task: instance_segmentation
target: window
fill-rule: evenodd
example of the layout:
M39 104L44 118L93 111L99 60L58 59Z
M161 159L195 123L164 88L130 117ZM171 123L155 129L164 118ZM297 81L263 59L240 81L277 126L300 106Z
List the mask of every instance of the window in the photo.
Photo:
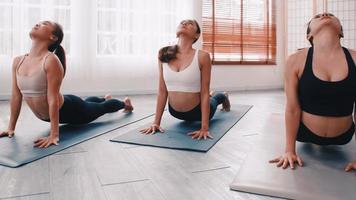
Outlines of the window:
M287 30L288 39L287 43L288 47L288 55L295 53L299 49L305 48L310 46L309 42L306 38L307 22L312 18L313 14L313 5L310 0L288 0L287 3Z
M18 54L28 52L31 44L31 42L28 36L30 30L35 24L42 20L53 20L58 22L64 26L65 34L63 45L68 53L70 53L70 35L71 29L70 24L71 0L2 0L0 3L0 41L2 45L0 47L0 56L7 56L11 57Z
M355 24L356 16L356 2L353 0L329 0L328 3L328 12L334 13L333 14L337 17L338 17L341 22L342 26L343 26L344 38L341 40L343 45L344 45L348 48L352 48L355 49L356 47L356 28ZM317 4L319 8L322 6L320 2ZM319 13L321 12L321 8L318 12Z
M0 25L1 23L0 30L0 55L4 55L9 54L12 52L13 47L12 38L13 22L12 13L13 1L11 0L5 0L0 3Z
M275 11L275 5L274 0L203 0L202 16L203 26L203 49L211 53L213 64L275 64L276 60L276 34Z
M307 23L311 20L313 16L319 13L323 13L323 1L316 1L312 4L309 0L287 0L287 6L288 42L288 54L294 53L299 49L303 48L310 47L309 41L306 38ZM344 45L349 48L356 48L356 37L355 39L356 29L355 23L356 15L356 2L353 0L329 0L327 2L328 12L333 14L340 19L341 23L343 27L344 36L341 40L342 45Z
M175 29L185 12L183 6L189 5L190 0L181 1L173 0L97 0L97 56L121 56L148 55L157 54L158 49L164 45L168 45L174 38Z

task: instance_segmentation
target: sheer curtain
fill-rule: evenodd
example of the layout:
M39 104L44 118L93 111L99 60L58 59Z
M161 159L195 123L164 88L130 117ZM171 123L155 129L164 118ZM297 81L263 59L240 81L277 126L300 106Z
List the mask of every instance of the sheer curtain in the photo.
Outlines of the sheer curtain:
M180 20L187 18L195 18L200 21L198 0L193 1L189 0L0 0L0 95L6 95L10 94L11 78L11 63L14 56L20 55L29 51L30 41L28 33L34 24L42 20L53 20L62 24L65 31L65 37L63 45L67 51L68 72L64 81L63 90L69 92L78 92L84 95L89 94L103 93L104 91L121 92L152 90L157 87L152 79L156 76L157 68L157 53L160 47L171 44L176 43L175 30Z
M28 52L31 44L31 41L29 37L29 32L35 24L42 20L53 20L58 22L65 27L65 37L63 43L63 45L69 55L71 51L71 11L72 9L70 0L1 0L0 3L0 94L2 95L10 93L11 81L11 70L12 60L15 56L22 55Z

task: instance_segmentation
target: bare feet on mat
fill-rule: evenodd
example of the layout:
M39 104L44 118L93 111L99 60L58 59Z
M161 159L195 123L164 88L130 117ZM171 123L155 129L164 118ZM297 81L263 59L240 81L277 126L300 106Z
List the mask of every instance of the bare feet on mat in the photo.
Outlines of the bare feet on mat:
M104 97L105 101L106 100L112 99L112 95L110 94L106 94Z
M352 162L351 162L345 167L345 171L347 172L351 172L352 170L356 170L356 161Z
M226 97L225 101L223 102L221 111L224 111L229 112L231 108L231 106L228 93L226 92L224 92L224 94Z
M14 135L14 131L8 130L6 131L4 131L0 132L0 137L7 137L12 138Z
M133 110L134 109L132 105L131 101L129 97L127 97L124 99L125 107L123 111L125 113L131 113Z

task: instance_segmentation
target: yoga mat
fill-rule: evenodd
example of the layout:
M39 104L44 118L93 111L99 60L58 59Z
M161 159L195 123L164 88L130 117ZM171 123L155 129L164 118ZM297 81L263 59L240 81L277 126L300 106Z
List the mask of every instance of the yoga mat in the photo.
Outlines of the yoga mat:
M210 125L209 129L210 133L214 138L205 140L194 140L186 133L198 130L202 127L200 122L189 122L176 119L167 112L165 112L162 121L161 126L165 131L165 133L157 133L153 135L145 135L140 133L139 130L150 126L152 124L147 124L115 138L109 141L124 143L141 145L158 147L174 149L195 151L202 152L207 152L211 148L247 113L252 106L248 105L232 105L232 108L230 112L224 112L217 110L214 116L210 121Z
M284 152L285 136L284 119L282 114L277 115L273 115L264 128L265 131L255 144L253 144L253 150L248 156L230 187L233 190L264 195L293 199L311 200L323 200L348 199L346 200L356 199L356 176L355 172L344 172L344 168L348 162L356 159L356 146L354 138L347 145L339 146L330 146L322 147L317 145L301 143L297 142L297 147L296 149L298 154L304 162L304 167L298 167L294 170L277 168L275 164L269 164L268 161L280 155Z
M138 121L153 115L151 111L142 112L136 111L135 112L126 114L121 112L117 113L107 114L88 124L82 125L63 125L59 127L60 137L60 141L58 146L52 146L42 149L33 147L33 141L40 137L47 136L50 131L50 123L44 123L36 119L30 119L33 121L22 121L18 122L18 126L16 129L15 136L11 138L6 137L0 138L0 165L11 167L17 167L34 161L55 153L82 142L127 125Z

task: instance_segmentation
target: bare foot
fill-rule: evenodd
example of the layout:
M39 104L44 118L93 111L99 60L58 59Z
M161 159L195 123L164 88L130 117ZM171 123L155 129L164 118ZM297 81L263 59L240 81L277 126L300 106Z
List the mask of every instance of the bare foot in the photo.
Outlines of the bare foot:
M4 132L0 132L0 137L7 137L12 138L14 135L15 134L14 131L2 131Z
M223 111L229 112L231 108L231 106L228 93L226 92L224 92L224 94L226 97L226 98L222 105L224 107L220 110Z
M110 94L106 94L104 97L105 101L106 100L112 99L112 95Z
M124 99L125 107L123 111L125 113L131 113L133 110L134 109L132 105L131 101L129 97L127 97Z
M209 94L210 97L214 96L215 92L216 91L211 90Z

